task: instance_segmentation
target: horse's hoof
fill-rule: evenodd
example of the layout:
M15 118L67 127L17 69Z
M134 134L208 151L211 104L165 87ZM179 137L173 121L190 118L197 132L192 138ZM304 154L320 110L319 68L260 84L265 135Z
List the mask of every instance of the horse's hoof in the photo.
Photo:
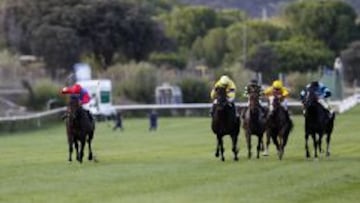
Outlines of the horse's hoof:
M219 157L219 153L215 153L215 157Z
M224 163L225 159L224 156L223 158L222 156L221 161L223 161Z
M326 157L329 157L330 156L330 152L327 152L326 155Z
M90 161L93 160L93 157L91 153L88 157L89 162Z
M236 157L235 156L234 161L238 161L239 159L240 158Z

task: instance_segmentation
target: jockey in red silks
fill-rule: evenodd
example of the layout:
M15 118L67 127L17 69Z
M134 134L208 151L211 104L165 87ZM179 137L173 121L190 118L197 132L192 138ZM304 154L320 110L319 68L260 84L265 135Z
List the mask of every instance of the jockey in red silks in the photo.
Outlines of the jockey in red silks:
M73 99L78 99L80 104L81 105L89 103L91 98L88 92L85 88L82 88L80 84L74 84L73 86L69 87L64 87L61 91L62 94L70 94L70 98ZM93 119L93 118L91 114L87 109L86 112L87 111L89 116L92 121Z
M90 97L87 90L81 87L81 85L77 84L72 85L74 86L68 87L64 87L61 92L62 94L79 95L79 101L81 105L86 104L90 101L91 98Z

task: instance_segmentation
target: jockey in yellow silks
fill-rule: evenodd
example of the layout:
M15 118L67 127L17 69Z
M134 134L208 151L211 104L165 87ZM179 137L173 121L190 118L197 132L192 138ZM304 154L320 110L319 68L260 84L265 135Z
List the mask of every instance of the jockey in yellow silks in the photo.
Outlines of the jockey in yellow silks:
M216 103L216 88L221 87L222 87L226 88L227 98L227 99L229 103L234 108L235 112L236 110L234 102L236 94L236 86L234 82L226 75L222 75L218 81L215 84L212 90L211 91L210 96L213 101L213 103ZM212 108L211 113L212 115L213 109L213 108Z
M289 96L289 92L287 88L283 86L283 85L282 81L278 80L274 80L276 81L273 81L272 86L271 86L264 90L264 94L269 98L270 106L269 105L270 111L271 113L273 109L272 104L273 99L276 95L276 97L280 97L280 100L283 107L287 110L287 97Z

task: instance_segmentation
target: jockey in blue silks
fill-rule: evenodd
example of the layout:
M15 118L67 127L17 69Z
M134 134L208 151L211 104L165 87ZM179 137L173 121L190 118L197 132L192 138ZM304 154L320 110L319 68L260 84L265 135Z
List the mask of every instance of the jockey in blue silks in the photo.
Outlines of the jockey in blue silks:
M329 111L329 113L332 113L332 111L330 108L330 106L327 100L327 98L331 97L332 93L331 93L330 89L323 84L317 81L314 81L307 85L305 89L301 91L300 95L302 103L303 102L304 102L305 97L309 89L311 88L315 89L315 92L318 98L318 101L325 109Z

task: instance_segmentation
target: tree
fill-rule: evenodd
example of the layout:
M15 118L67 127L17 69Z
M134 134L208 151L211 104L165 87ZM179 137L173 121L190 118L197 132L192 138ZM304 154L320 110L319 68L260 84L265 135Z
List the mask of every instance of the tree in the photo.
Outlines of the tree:
M228 51L228 49L226 43L227 35L225 29L221 28L215 28L211 30L210 30L207 35L203 38L199 38L194 42L193 47L193 52L195 57L199 59L204 59L207 65L211 67L217 67L221 65L225 55Z
M269 43L270 47L274 50L277 55L277 62L278 66L274 70L276 73L281 72L291 72L295 71L302 72L313 71L317 70L319 66L331 66L334 58L334 53L325 46L321 41L315 40L310 39L305 37L294 37L288 40Z
M134 60L138 61L146 59L150 53L154 50L160 49L165 37L163 32L155 21L151 19L147 11L133 4L115 0L102 1L92 0L68 0L64 1L52 0L36 0L32 1L20 0L15 1L7 1L5 8L4 27L7 44L14 50L23 54L34 54L43 58L49 68L69 68L69 65L78 60L81 55L93 55L100 63L105 68L113 62L115 54L120 55L129 60Z
M348 48L341 52L341 58L344 64L344 70L346 78L348 81L349 82L354 82L355 80L359 80L360 76L360 41L356 41L352 43L351 43Z
M285 10L285 17L290 20L295 31L295 32L323 41L329 48L337 53L347 45L354 37L358 31L355 24L356 18L356 12L352 7L343 1L334 0L324 1L311 1L299 1L288 6Z
M236 23L230 26L226 29L227 33L227 45L231 55L234 61L245 55L244 51L249 50L253 47L268 41L275 41L287 39L289 34L288 34L286 29L272 24L271 22L265 22L254 20L248 21L241 23Z
M247 18L246 14L242 11L235 9L222 9L217 12L218 24L220 26L225 28L235 23L237 23L245 21Z
M271 45L267 43L263 43L252 48L253 49L249 51L249 56L247 61L246 62L245 67L255 72L260 72L264 74L265 75L270 75L273 71L278 65L278 59L276 53Z
M168 36L175 39L178 45L190 48L193 43L197 37L202 37L206 34L208 30L215 27L217 19L216 12L210 8L204 7L177 7L169 14L167 14L160 17L160 20L165 24L166 32Z

